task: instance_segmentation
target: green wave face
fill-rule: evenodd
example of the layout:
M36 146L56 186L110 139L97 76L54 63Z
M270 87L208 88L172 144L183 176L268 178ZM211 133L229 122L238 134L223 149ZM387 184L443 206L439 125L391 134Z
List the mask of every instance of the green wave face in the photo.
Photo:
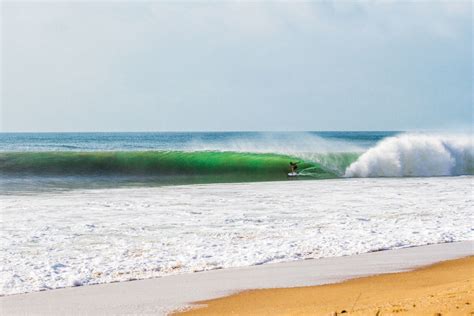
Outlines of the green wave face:
M321 171L317 168L321 168L327 172L331 173L339 177L343 176L347 167L357 160L360 155L359 153L329 153L325 154L313 154L308 156L307 160L312 161L316 166L303 169L300 173L301 175L312 176L315 172L317 174Z
M332 154L324 156L318 156L317 161L311 161L287 155L255 153L225 152L206 151L196 152L172 151L147 151L141 152L130 151L126 152L14 152L0 153L0 173L14 175L93 176L142 176L158 178L194 178L194 182L227 182L250 181L279 180L286 179L289 171L289 161L298 162L299 170L302 176L312 178L322 179L338 177L341 169L343 171L357 157L350 154Z

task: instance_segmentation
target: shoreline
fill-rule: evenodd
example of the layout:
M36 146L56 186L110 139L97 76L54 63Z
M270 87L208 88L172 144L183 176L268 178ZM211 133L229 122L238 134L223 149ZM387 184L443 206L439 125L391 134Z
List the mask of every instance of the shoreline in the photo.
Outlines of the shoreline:
M7 315L46 315L77 314L100 315L123 314L157 314L162 315L190 307L193 302L204 301L248 290L262 288L280 288L310 286L334 283L366 276L406 271L433 264L442 261L470 256L474 254L474 241L464 241L366 253L358 255L307 260L209 271L187 274L175 275L152 279L59 289L0 297L1 313Z
M194 307L186 311L173 314L175 316L232 315L340 315L348 314L353 315L389 315L394 313L404 315L474 315L473 299L474 277L474 256L462 258L444 261L405 272L382 274L348 280L339 283L304 287L298 287L248 290L224 297L195 303Z

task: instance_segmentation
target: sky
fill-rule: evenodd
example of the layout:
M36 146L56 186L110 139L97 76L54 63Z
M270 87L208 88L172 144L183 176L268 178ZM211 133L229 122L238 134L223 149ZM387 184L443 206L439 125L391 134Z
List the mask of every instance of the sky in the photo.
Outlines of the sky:
M190 2L64 1L1 1L0 132L149 131L241 131L370 130L433 130L473 127L473 80L472 1L403 1L367 0L363 1L315 1L311 2L283 1L194 1Z

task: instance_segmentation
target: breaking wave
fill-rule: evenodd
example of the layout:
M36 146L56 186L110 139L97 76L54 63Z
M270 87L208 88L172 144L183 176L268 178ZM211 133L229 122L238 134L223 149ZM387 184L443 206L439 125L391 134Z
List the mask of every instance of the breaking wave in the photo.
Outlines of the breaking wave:
M120 178L131 178L138 183L179 184L258 181L286 180L290 161L298 162L300 179L324 179L358 177L420 177L470 175L474 174L474 149L472 137L465 135L450 136L418 134L401 134L381 140L373 147L365 151L348 152L338 151L342 147L339 143L336 150L329 153L327 145L322 152L320 144L301 144L295 148L280 146L269 149L262 146L256 146L255 151L241 151L249 149L250 145L238 146L228 151L210 150L174 151L80 151L0 152L0 174L11 177L32 175L38 178L49 177L80 177L90 179L100 177L105 181L115 183ZM111 182L110 177L116 179Z
M288 155L268 153L223 152L215 151L195 151L191 152L181 151L128 151L70 152L16 152L0 153L0 172L6 175L71 176L132 176L162 178L181 178L185 177L194 178L190 183L194 183L196 179L207 177L206 183L211 176L216 182L227 181L281 180L286 179L290 161L299 162L299 170L304 171L304 176L319 179L335 178L341 176L346 167L357 158L358 154L337 154L320 155L320 161L311 161Z
M417 177L470 175L474 174L474 165L473 161L474 153L473 138L469 135L436 135L414 134L404 134L393 137L390 137L383 140L374 147L368 150L347 168L345 172L345 177Z

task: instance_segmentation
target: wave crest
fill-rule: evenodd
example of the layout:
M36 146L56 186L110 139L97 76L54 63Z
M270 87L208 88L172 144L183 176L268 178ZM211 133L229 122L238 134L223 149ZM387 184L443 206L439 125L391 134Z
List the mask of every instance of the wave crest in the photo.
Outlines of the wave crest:
M472 175L474 170L473 164L474 149L472 136L464 135L449 135L403 134L398 136L386 138L363 154L345 170L345 177L394 177L421 176L425 177L434 176Z

